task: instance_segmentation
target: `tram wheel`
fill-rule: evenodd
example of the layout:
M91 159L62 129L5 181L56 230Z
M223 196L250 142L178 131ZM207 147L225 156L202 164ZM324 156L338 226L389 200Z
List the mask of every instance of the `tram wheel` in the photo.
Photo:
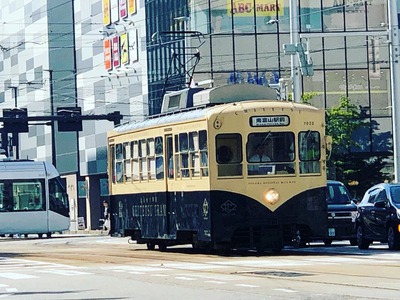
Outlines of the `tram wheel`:
M293 243L294 247L299 248L305 247L306 246L306 242L305 242L304 238L300 229L297 229L295 234L294 236Z
M147 249L150 250L154 250L155 248L155 244L153 243L147 243Z
M167 247L165 244L159 244L158 247L159 250L163 252L166 251Z
M326 246L330 246L332 244L332 240L325 240L323 241Z
M49 232L46 234L47 238L51 238L52 234L53 233Z
M39 240L40 239L43 237L43 233L39 233L38 236Z

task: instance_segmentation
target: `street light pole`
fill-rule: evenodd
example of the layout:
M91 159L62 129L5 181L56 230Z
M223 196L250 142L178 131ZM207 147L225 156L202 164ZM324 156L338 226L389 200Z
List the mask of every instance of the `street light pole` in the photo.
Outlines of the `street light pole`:
M297 55L291 55L291 74L292 80L293 102L300 102L301 96L301 92L300 69L299 60ZM299 43L298 10L296 0L290 0L290 15L289 13L290 21L290 42L292 45L296 45Z
M394 181L399 183L400 175L400 160L399 156L400 146L400 125L399 121L400 115L400 111L399 98L400 94L398 89L398 85L400 81L400 52L399 33L397 9L397 0L388 0L389 18L389 26L390 52L390 64L391 86L392 109L393 135L393 147L394 169Z

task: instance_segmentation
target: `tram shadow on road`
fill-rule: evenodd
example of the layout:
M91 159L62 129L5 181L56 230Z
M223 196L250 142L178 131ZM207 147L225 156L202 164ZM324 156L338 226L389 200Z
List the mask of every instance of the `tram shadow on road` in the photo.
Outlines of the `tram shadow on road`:
M211 256L238 257L280 257L297 255L306 256L328 255L333 256L341 256L345 255L360 256L365 256L381 254L396 253L387 249L387 245L383 243L373 243L368 250L361 250L356 246L352 246L344 242L342 243L338 242L326 247L323 243L313 243L300 248L292 247L284 247L281 252L277 253L267 250L263 251L259 251L252 249L233 249L220 251L216 250L200 249L195 249L190 245L186 245L172 246L162 250L157 249L153 250L149 250L144 248L140 249L135 249L135 251L157 253L155 252L170 254L204 255Z

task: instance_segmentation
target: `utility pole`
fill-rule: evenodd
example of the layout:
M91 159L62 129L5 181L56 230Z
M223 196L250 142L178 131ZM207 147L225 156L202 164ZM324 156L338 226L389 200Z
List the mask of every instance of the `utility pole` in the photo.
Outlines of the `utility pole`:
M51 139L52 159L52 163L56 168L57 164L56 146L55 135L55 123L54 119L51 119ZM54 115L54 102L53 83L53 70L49 69L47 70L43 70L49 72L49 76L50 96L50 107L51 117L55 116Z
M389 59L390 63L391 87L392 112L393 128L393 148L394 170L394 181L399 183L400 177L400 160L399 156L400 146L400 124L399 126L400 111L399 96L400 96L398 84L400 83L400 53L399 32L397 0L388 0L389 18L389 25L390 57Z

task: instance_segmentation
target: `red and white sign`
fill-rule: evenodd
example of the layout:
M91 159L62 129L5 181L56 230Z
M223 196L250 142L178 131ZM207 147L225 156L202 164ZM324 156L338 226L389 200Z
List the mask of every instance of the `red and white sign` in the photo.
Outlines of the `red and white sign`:
M119 36L115 36L113 37L112 38L112 53L113 67L119 67L121 62L120 61L120 51Z

